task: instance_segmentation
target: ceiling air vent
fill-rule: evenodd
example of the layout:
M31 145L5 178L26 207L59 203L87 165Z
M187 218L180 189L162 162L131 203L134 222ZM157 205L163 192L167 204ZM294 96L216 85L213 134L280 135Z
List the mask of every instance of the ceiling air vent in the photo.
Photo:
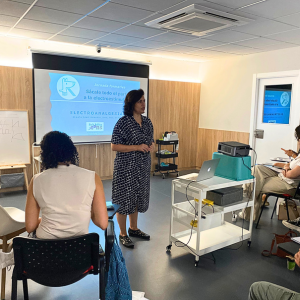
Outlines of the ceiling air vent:
M184 8L151 21L146 23L146 25L151 27L170 30L175 31L182 33L191 34L197 36L201 36L209 34L213 32L234 26L239 26L247 24L253 20L235 15L219 11L202 6L197 4L193 4Z

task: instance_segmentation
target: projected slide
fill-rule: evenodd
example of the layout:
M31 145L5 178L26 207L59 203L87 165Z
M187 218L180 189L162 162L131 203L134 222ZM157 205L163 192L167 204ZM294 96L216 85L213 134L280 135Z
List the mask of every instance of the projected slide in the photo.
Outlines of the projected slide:
M142 88L147 94L147 80L142 78L136 78L116 76L110 79L108 75L98 75L82 73L66 72L46 70L35 70L35 106L36 128L36 139L38 143L44 134L52 130L57 130L66 133L71 136L74 142L110 141L113 129L116 123L123 115L123 111L125 96L130 90Z
M290 109L291 99L291 91L267 90L265 91L264 104L263 119L263 123L289 124Z
M50 100L52 105L51 112L52 119L51 126L54 130L60 130L72 136L93 135L110 135L117 121L123 114L124 99L127 93L131 90L140 88L140 83L136 81L121 80L93 77L70 75L65 75L54 73L48 73L51 79L50 84L51 95Z

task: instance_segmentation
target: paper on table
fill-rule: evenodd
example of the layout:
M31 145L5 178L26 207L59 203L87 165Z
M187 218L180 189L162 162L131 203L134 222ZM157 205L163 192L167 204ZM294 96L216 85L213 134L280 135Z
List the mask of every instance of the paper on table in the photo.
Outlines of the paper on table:
M300 237L292 237L291 240L299 244L300 244Z
M280 172L284 169L281 168L266 164L264 164L265 166L274 171L278 173L282 173Z

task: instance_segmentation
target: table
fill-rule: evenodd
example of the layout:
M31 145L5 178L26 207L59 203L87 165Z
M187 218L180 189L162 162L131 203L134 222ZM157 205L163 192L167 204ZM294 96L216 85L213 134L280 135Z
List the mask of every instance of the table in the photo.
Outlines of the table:
M278 247L279 248L282 250L286 251L288 253L292 256L294 256L298 251L299 253L300 245L300 244L299 244L295 242L291 241L292 242L287 242L279 244Z
M213 178L198 182L192 182L189 180L179 178L172 181L171 197L172 201L172 208L170 225L169 244L166 251L170 251L173 243L179 243L185 247L183 248L195 256L195 266L198 266L199 257L203 255L244 240L248 240L248 246L251 246L251 238L253 223L254 191L251 199L244 197L242 201L223 206L214 205L213 207L203 207L202 200L206 198L207 191L236 186L250 183L254 184L253 188L255 191L255 178L241 181L235 181L215 176ZM225 221L224 214L245 208L246 207L251 207L249 230L243 229L243 234L241 227ZM175 203L175 193L184 194L188 196L194 197L194 200L187 201L185 196L185 200ZM205 213L205 219L201 218L202 213ZM175 227L175 225L180 228L178 231ZM195 173L190 176L198 176ZM192 229L192 221L195 225Z
M24 179L26 190L28 190L28 179L26 169L26 165L22 164L20 165L4 166L0 166L0 177L1 175L1 171L4 170L9 170L22 169L22 170L24 174Z

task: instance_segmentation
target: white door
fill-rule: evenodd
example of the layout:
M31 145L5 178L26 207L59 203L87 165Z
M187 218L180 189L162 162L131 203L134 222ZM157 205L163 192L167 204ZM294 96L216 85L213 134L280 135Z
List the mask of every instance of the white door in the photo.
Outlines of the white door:
M298 82L298 76L289 76L291 77L263 78L258 80L258 90L256 93L256 114L254 114L254 132L252 132L252 146L255 150L257 154L257 164L270 162L270 158L277 157L287 157L280 148L297 150L297 143L294 135L295 127L299 125L300 113L300 109L299 100L297 96ZM256 130L260 130L263 134L263 138L258 138L259 132Z

